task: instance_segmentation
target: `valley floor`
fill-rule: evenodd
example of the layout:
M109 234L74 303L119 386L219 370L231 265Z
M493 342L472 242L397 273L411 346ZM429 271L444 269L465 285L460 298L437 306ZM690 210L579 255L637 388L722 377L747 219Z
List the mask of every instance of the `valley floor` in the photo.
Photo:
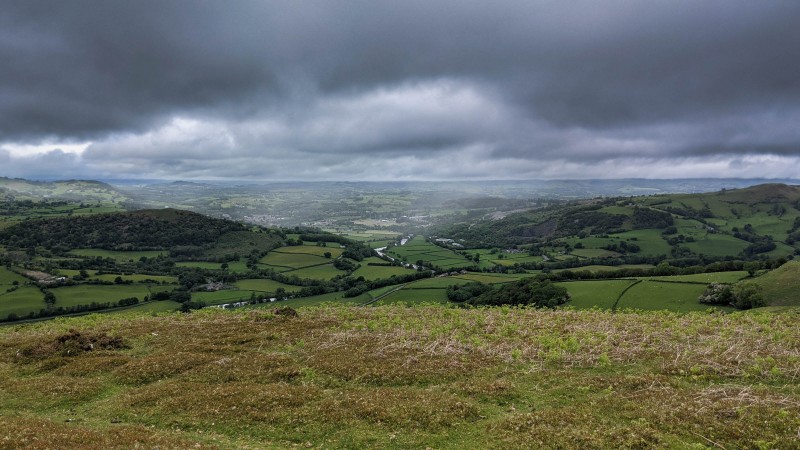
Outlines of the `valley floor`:
M94 315L0 328L0 448L292 448L728 448L797 448L800 425L800 317L796 312L700 313L573 311L549 311L513 308L473 309L383 306L374 308L340 307L300 308L297 316L276 314L271 310L204 310L190 314L142 314Z

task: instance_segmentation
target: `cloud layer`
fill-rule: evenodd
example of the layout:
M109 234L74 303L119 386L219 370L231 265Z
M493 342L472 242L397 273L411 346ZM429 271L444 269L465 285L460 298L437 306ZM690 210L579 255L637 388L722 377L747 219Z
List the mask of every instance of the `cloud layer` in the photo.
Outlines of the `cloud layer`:
M423 1L394 2L356 1L344 3L285 1L222 2L150 1L3 2L0 18L0 58L13 64L0 64L0 175L45 178L245 178L262 180L679 177L799 177L800 157L800 2L693 1L531 2Z

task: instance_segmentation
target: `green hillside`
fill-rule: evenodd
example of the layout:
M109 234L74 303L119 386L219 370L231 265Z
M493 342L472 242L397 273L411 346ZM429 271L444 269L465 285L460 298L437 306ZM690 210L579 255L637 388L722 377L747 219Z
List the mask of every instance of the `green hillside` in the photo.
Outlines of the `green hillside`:
M16 178L0 177L0 201L55 199L74 201L116 203L121 203L130 200L129 196L115 187L103 182L87 180L68 180L49 182L34 181Z
M484 247L535 246L550 254L551 259L577 258L583 260L595 257L634 257L672 260L691 259L702 261L730 258L753 259L787 257L800 250L800 187L781 184L765 184L746 188L703 194L677 194L636 197L598 199L575 202L509 215L499 220L486 219L443 227L435 231L438 235L453 239L469 247Z
M800 261L790 261L782 266L774 270L768 272L754 279L753 282L761 286L766 303L771 306L800 306Z

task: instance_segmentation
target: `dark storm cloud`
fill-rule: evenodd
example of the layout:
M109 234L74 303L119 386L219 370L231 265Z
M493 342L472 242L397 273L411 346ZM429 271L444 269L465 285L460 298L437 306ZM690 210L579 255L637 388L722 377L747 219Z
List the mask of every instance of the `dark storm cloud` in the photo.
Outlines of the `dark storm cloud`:
M371 1L230 1L2 1L0 11L0 143L93 142L71 166L78 172L133 176L275 176L303 163L299 177L365 177L389 163L395 177L448 177L567 176L604 177L627 173L620 167L630 164L642 168L673 163L707 167L692 158L702 158L718 171L748 163L747 155L773 155L798 169L800 154L800 26L800 2L691 1L530 2L428 1L381 2ZM6 153L2 176L27 161ZM616 172L588 173L587 168L613 166ZM244 164L247 169L227 170L232 164Z

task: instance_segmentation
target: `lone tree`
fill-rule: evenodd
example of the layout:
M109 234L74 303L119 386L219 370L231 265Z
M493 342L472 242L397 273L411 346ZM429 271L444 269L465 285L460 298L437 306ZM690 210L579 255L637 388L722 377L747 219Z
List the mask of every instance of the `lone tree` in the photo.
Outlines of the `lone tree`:
M734 286L718 283L710 283L704 292L698 299L701 303L717 305L728 305L733 306L739 309L749 309L764 306L766 306L762 293L762 287L754 283L739 283Z

